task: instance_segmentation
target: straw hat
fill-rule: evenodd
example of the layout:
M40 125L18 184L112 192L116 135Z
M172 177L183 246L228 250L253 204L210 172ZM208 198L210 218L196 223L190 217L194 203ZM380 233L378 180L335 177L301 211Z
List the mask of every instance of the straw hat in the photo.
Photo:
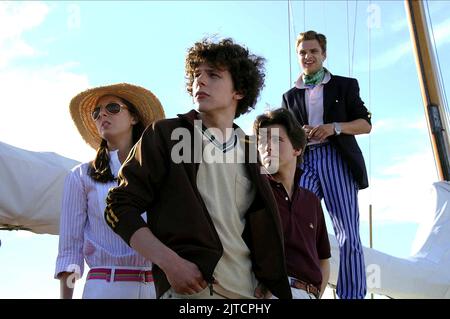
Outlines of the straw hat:
M73 120L79 132L85 141L96 150L101 142L101 137L98 132L91 114L97 103L100 98L105 95L115 95L128 101L134 105L145 127L157 120L165 118L163 107L157 97L150 91L142 87L126 83L115 84L93 88L82 92L77 95L71 100L69 108Z

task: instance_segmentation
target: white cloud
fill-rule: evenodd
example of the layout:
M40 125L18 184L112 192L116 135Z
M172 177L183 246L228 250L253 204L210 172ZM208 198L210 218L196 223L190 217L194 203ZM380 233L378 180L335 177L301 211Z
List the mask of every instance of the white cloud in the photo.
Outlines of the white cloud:
M70 72L71 64L66 65L52 66L31 69L17 68L13 70L0 71L0 86L2 90L2 96L0 124L0 140L18 147L36 151L52 151L80 161L90 159L93 155L91 149L82 141L71 120L68 107L70 100L74 95L89 86L88 77Z
M38 2L0 2L0 86L1 90L0 119L0 141L33 151L52 151L80 161L85 161L93 157L93 151L82 141L71 120L68 108L70 99L77 93L90 86L86 76L70 71L77 63L68 63L56 65L9 68L12 60L19 57L26 57L31 60L37 51L23 40L23 34L37 27L43 23L49 11L48 5Z
M36 51L20 37L26 31L28 31L42 24L49 11L48 5L40 2L8 2L0 2L0 68L5 67L13 58L32 56L36 54Z
M44 3L35 1L31 2L22 2L2 1L0 4L0 41L10 38L13 38L21 35L24 31L29 30L41 24L49 11L49 7Z
M437 46L440 46L446 43L450 43L450 18L449 18L438 25L433 27L434 34Z
M398 32L408 28L408 21L406 17L404 18L400 18L395 20L390 26L390 30L394 32Z
M376 133L380 134L381 133L391 133L394 131L416 130L420 130L427 131L427 125L425 119L412 120L410 119L387 118L385 119L378 120L373 123L372 130L372 134Z
M369 188L360 192L359 196L361 216L361 220L368 220L368 207L371 202L373 206L373 217L375 221L382 222L413 222L421 224L429 220L433 216L434 201L432 184L437 181L437 175L434 160L428 149L418 153L405 155L405 158L399 158L396 164L386 168L382 171L380 175L372 179L371 184Z
M22 40L16 40L12 41L7 41L2 45L0 47L0 68L4 67L13 59L19 57L32 56L36 54L36 51Z
M400 61L409 54L413 54L412 52L413 48L411 40L408 40L393 47L385 51L381 54L373 58L371 63L371 67L372 71L384 69L388 67L393 66ZM437 25L433 26L435 39L437 47L439 47L447 43L450 43L450 18L445 20ZM362 72L367 71L368 62L366 60L357 64L355 68L358 72ZM431 34L431 28L430 30L430 36Z
M372 71L383 69L388 67L394 65L410 52L412 51L412 45L410 41L407 41L396 46L386 51L382 54L372 59L371 66ZM367 69L367 65L368 65L367 61L366 61L358 65L356 69L363 70Z

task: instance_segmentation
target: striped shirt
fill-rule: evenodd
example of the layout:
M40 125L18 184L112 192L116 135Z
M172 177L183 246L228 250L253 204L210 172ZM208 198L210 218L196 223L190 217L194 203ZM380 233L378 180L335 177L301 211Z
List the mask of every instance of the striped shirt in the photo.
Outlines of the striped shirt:
M109 188L117 186L117 182L99 183L94 181L88 174L89 163L83 163L73 168L70 174L66 177L63 196L60 224L59 249L56 263L55 276L64 271L77 272L82 276L84 271L84 260L90 268L114 266L151 267L151 263L147 261L131 248L117 235L111 230L104 220L105 201ZM121 165L118 156L118 151L110 151L110 166L112 172L116 178Z

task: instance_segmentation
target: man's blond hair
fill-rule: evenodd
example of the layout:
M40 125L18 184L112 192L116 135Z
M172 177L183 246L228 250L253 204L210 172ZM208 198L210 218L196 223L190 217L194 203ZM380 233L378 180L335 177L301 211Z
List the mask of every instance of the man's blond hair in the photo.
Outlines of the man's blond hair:
M310 30L310 31L303 32L299 34L296 40L296 51L298 51L298 48L301 42L308 40L317 40L324 54L325 52L326 54L326 49L327 41L325 35L318 33L314 31Z

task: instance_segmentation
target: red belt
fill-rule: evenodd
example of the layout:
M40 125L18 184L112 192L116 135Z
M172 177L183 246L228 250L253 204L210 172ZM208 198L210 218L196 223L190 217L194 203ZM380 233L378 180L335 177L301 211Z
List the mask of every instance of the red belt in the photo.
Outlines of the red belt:
M317 299L319 299L320 295L320 290L316 287L315 286L291 277L289 281L290 281L290 286L294 288L301 289L309 293L313 294L316 298Z
M111 281L111 280L115 282L119 281L136 282L142 282L146 283L153 282L153 278L151 270L126 269L115 269L113 279L112 276L112 269L106 268L94 268L89 271L87 276L87 280L91 280L95 279L102 280Z

